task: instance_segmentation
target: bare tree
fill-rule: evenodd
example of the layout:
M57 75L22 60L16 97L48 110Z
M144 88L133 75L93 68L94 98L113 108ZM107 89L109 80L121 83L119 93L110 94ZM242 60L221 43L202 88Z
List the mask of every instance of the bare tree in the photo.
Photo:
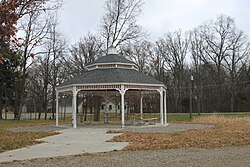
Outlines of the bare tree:
M45 112L45 119L47 119L48 106L51 102L52 110L52 120L54 116L55 105L54 107L55 99L55 88L60 80L58 79L59 67L64 68L60 64L60 60L66 52L67 44L61 34L57 30L57 17L52 17L48 20L47 29L47 33L43 41L43 47L39 49L41 50L37 56L35 61L29 69L29 74L30 74L28 79L27 84L32 92L29 92L29 96L34 97L35 101L39 101L38 104L41 104L39 112L38 119L40 119L42 113ZM55 14L52 15L55 16Z
M70 51L71 60L69 62L72 64L67 66L72 70L70 70L73 76L80 73L84 72L86 69L85 70L85 65L95 60L103 55L103 44L99 38L89 33L88 35L81 39L78 43L74 45L69 49Z
M204 44L205 44L204 48L205 54L202 54L202 61L206 64L207 64L211 63L215 65L216 69L214 72L214 68L211 68L211 73L216 74L216 78L214 78L217 82L219 84L223 83L222 82L221 74L222 66L223 61L227 55L227 51L230 49L233 44L233 34L235 29L235 25L234 20L230 17L222 15L221 15L214 21L212 20L208 23L200 27L201 33L203 38L205 42Z
M204 41L199 30L200 29L195 28L194 30L190 32L190 49L192 64L192 71L193 71L192 75L194 75L195 80L194 80L196 88L197 106L197 110L199 114L201 113L204 107L203 106L203 74L204 74L202 70L203 69L202 66L203 65L201 59L205 53L204 52Z
M145 41L137 42L136 42L132 44L127 45L124 47L122 47L122 49L124 53L127 58L134 62L139 70L139 71L143 72L147 74L149 74L151 73L151 69L150 65L151 57L154 53L154 48L152 44L148 41L144 40Z
M34 58L35 54L33 52L36 47L41 44L41 39L45 36L46 32L46 27L47 21L45 21L45 23L40 22L39 18L40 14L40 12L33 12L26 15L25 19L26 20L21 23L20 31L21 31L25 34L23 38L19 38L18 45L18 50L20 51L21 59L21 65L18 79L20 80L17 83L16 88L17 100L16 98L17 105L16 105L18 113L16 113L16 115L20 115L21 113L21 109L23 104L23 100L25 91L25 86L27 70L28 69L30 64L28 62L30 58Z
M228 52L230 51L234 44L234 39L236 27L233 18L224 15L220 15L216 20L211 20L210 22L206 23L199 27L201 34L201 36L204 41L204 54L200 55L202 61L206 66L208 70L210 75L213 79L214 83L218 86L214 90L214 94L215 100L213 104L216 104L214 110L215 111L220 111L222 110L223 100L226 99L222 97L225 95L225 89L226 88L221 85L225 84L226 72L223 63L227 58L228 56Z
M224 60L225 63L223 64L226 70L228 70L229 76L229 81L230 83L228 89L229 87L230 99L230 109L232 113L234 111L235 97L237 93L237 88L239 88L239 85L236 84L240 81L239 74L240 72L242 67L244 67L247 62L248 61L249 61L250 48L250 44L247 37L243 32L243 31L234 30L234 32L232 35L232 44L228 51L227 50L227 55Z
M137 23L137 19L138 17L141 13L141 9L143 4L143 0L106 0L105 4L105 8L106 12L102 20L101 27L101 34L104 39L106 44L106 48L107 48L112 45L116 47L125 43L129 42L134 41L144 36L145 36L145 34L142 29Z
M165 70L171 71L173 81L171 85L174 89L173 90L175 101L175 110L176 112L180 112L180 107L179 109L180 104L181 92L181 87L184 83L184 69L186 56L187 54L189 41L188 36L184 36L181 31L177 31L175 32L166 34L165 36L158 41L157 42L158 51L162 56L164 59L166 63L166 68Z
M39 52L37 48L41 46L43 38L46 36L48 29L47 30L48 19L45 14L45 11L57 9L60 5L61 2L52 3L52 7L50 6L46 6L46 3L43 1L30 1L30 3L25 3L20 6L19 10L19 14L21 18L19 24L19 30L21 35L16 42L17 48L21 56L21 61L19 71L18 81L16 85L16 110L15 114L20 116L24 98L25 93L26 83L27 70L32 63L29 62L30 58L34 58ZM22 1L19 2L22 3Z
M52 95L51 100L52 98L52 119L56 118L55 117L56 107L56 86L59 82L58 81L58 76L60 65L60 61L58 60L64 56L66 51L67 45L66 41L64 40L62 35L56 29L58 24L57 20L58 21L56 17L55 17L51 20L50 24L49 39L48 44L49 42L49 48L51 48L52 62L52 75L51 79ZM46 112L45 118L46 120L47 113L47 109Z

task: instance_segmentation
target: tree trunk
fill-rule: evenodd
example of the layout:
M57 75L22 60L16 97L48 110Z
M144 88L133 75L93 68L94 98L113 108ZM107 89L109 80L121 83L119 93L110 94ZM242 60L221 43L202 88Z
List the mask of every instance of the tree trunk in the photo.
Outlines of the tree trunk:
M230 100L230 111L233 112L234 112L234 103L235 99L234 101L234 95L231 95Z
M3 93L1 89L0 94L0 120L3 119L2 116L3 105L3 101L2 96L3 98Z
M48 95L47 92L47 84L44 89L45 89L44 92L44 97L43 104L43 108L42 106L44 113L45 111L45 118L44 118L46 121L47 117L47 102L48 104L47 99L48 99L47 96ZM45 84L46 84L46 83L45 82Z
M97 96L96 99L95 103L96 101L96 109L94 113L94 121L100 121L100 115L101 101L101 97L99 96Z
M48 119L47 118L47 108L45 111L45 116L44 120Z
M41 110L40 108L38 116L38 120L40 120L41 116Z
M2 104L0 104L0 120L4 119L2 117L2 112L3 108Z

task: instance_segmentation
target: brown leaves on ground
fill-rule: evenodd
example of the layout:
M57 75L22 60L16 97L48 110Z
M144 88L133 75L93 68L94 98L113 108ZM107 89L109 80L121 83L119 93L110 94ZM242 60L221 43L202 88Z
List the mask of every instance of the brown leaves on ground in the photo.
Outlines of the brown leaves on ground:
M123 131L119 130L109 130L105 133L110 134L123 133Z
M42 125L48 123L45 121L35 121L37 122L31 121L2 121L0 125L0 152L11 150L27 146L29 146L40 143L42 142L40 141L35 140L38 139L49 136L54 135L59 133L53 132L13 132L6 130L9 128L18 127L33 126L37 125L36 126Z
M185 147L191 147L208 148L228 146L237 145L243 145L250 144L250 117L236 118L231 118L220 116L208 116L206 117L200 117L194 120L194 122L199 123L203 123L212 124L216 126L214 128L195 130L190 130L185 132L169 133L152 133L130 132L125 132L119 136L117 136L109 141L122 142L131 142L128 146L123 149L126 150L138 150L161 149L165 149Z
M40 143L42 142L40 141L35 140L37 139L53 135L58 134L54 132L11 132L6 130L2 130L1 128L0 133L0 152L11 150L27 146L29 146Z

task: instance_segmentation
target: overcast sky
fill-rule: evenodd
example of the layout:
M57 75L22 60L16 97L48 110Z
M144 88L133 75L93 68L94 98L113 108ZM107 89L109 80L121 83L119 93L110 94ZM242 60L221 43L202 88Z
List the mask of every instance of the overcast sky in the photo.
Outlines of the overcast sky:
M189 30L211 19L215 19L218 15L223 14L228 15L234 18L236 23L237 27L245 32L250 36L250 0L144 0L145 3L142 9L142 13L140 18L138 18L138 22L150 35L149 41L153 42L167 32L181 29L184 30ZM59 28L62 34L64 34L68 41L72 44L78 41L89 32L96 33L100 24L100 22L104 13L104 4L105 0L64 0L64 4L61 11L59 13L59 21L60 23Z

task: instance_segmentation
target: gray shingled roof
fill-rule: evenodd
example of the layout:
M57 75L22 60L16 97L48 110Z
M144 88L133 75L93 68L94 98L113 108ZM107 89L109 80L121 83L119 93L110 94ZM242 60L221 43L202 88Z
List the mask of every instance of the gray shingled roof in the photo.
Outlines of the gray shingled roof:
M108 69L97 69L85 72L81 74L76 76L69 80L59 85L59 87L74 84L87 84L114 83L129 83L148 84L162 84L163 86L163 83L151 77L133 69L123 69L115 68L112 68Z
M125 58L125 57L114 54L111 54L101 57L95 61L94 61L87 65L89 65L99 63L111 63L115 62L113 63L119 63L117 62L122 63L127 63L134 64L133 62Z

